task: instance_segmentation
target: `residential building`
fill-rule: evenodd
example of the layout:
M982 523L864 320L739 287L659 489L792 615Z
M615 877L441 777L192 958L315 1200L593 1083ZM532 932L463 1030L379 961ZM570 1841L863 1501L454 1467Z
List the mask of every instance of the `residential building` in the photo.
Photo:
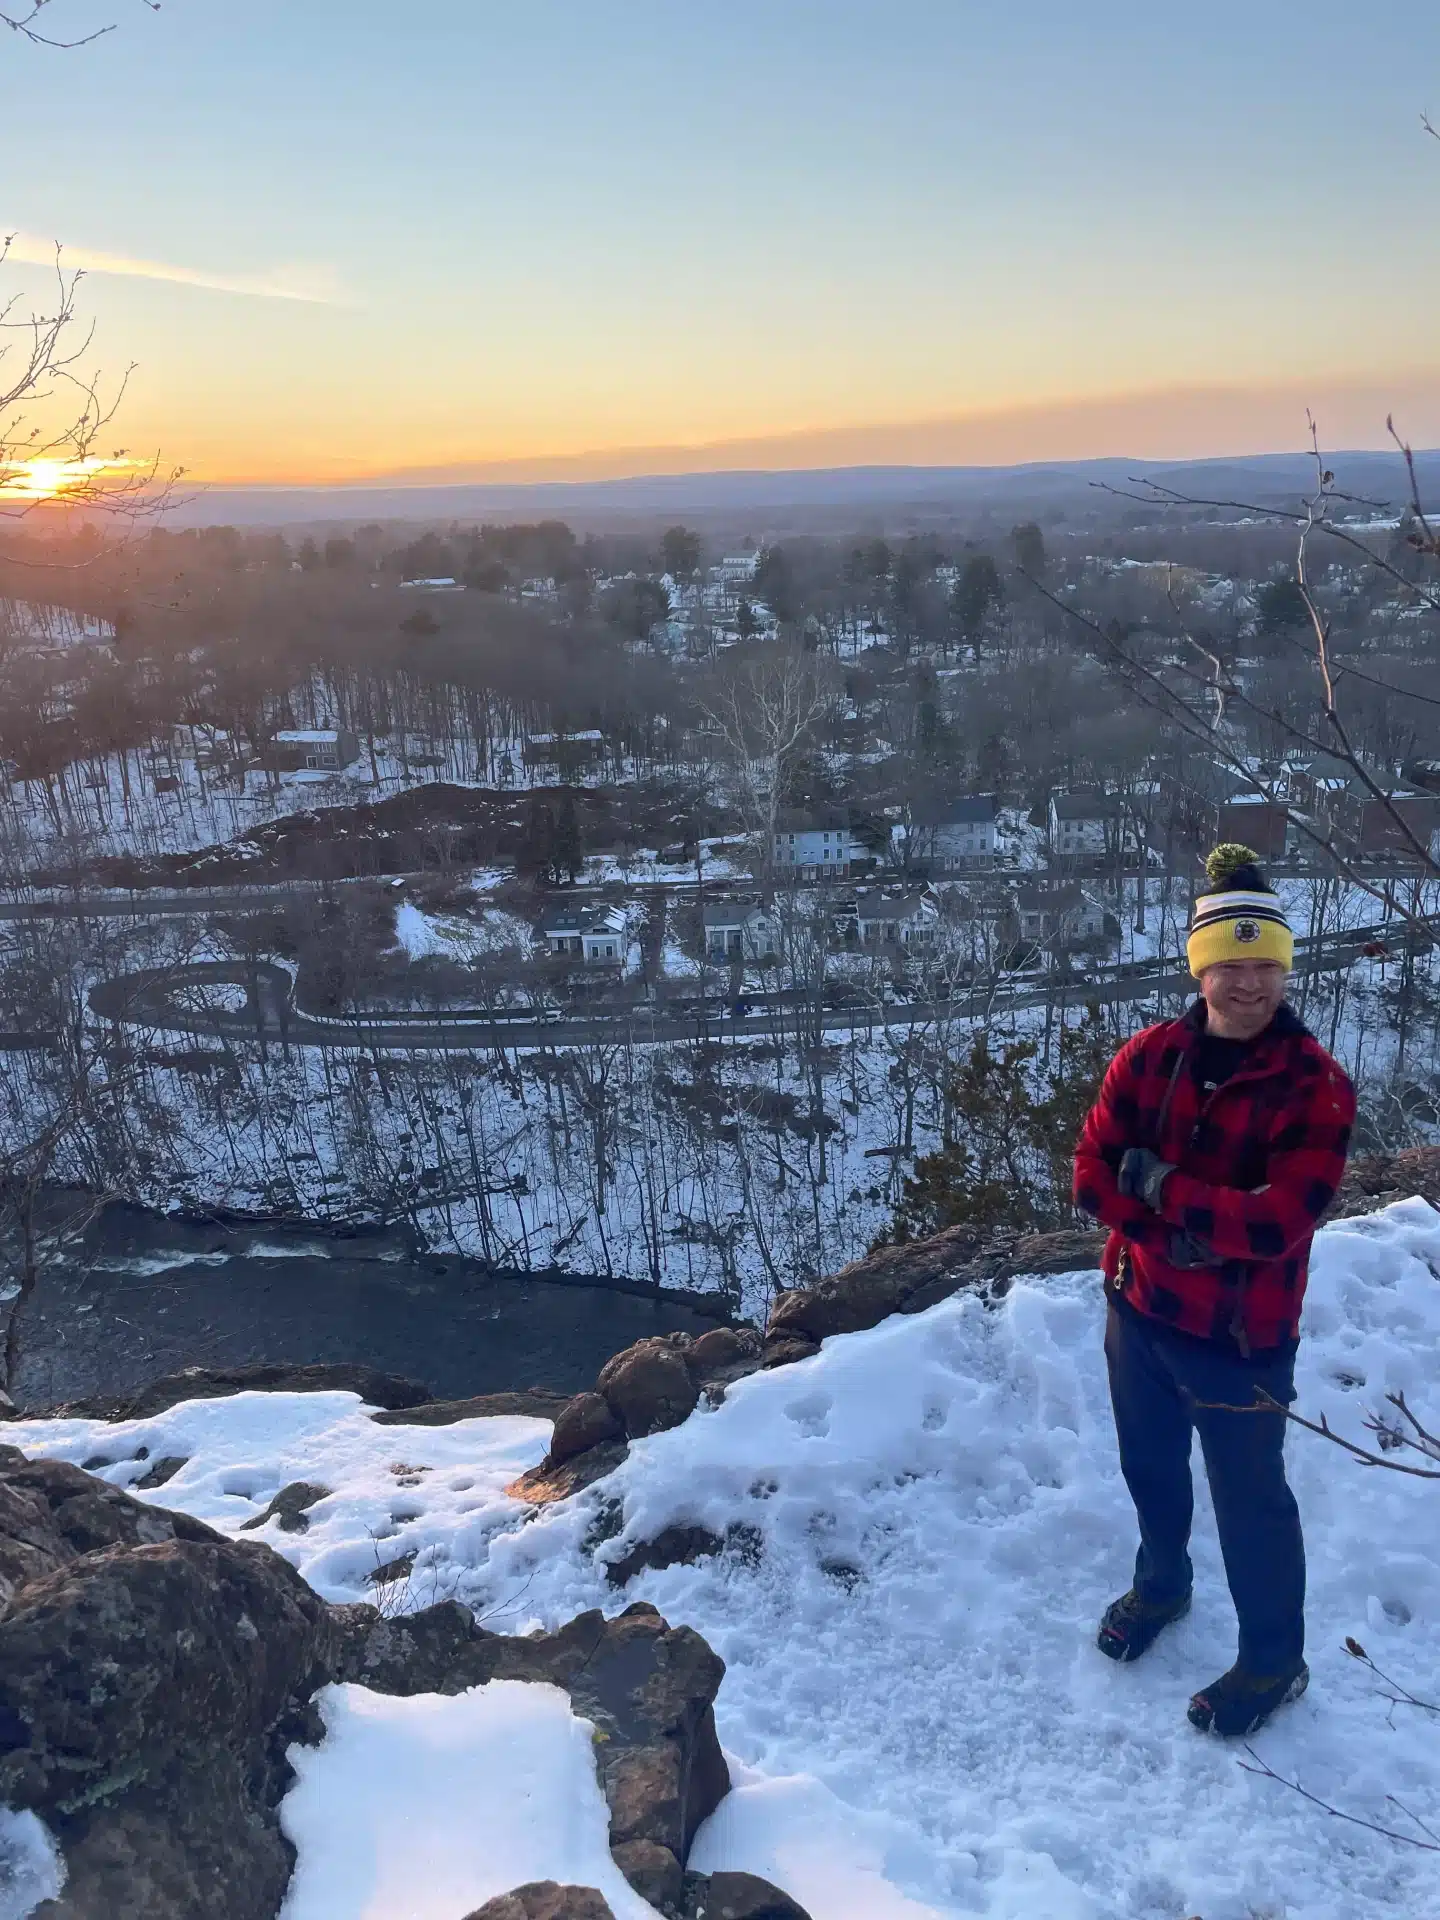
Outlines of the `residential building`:
M1047 946L1057 951L1103 938L1108 931L1106 910L1075 882L1059 886L1023 886L1016 892L1015 917L1019 937L1022 942Z
M340 771L359 758L360 748L357 736L348 729L281 729L274 736L275 759L284 768L318 771Z
M868 946L886 944L906 947L926 944L934 939L938 923L938 906L934 895L927 889L880 889L860 890L856 899L856 928L860 944Z
M1236 842L1250 847L1263 859L1277 859L1284 856L1290 839L1290 822L1286 805L1257 795L1236 794L1223 803L1219 810L1217 836L1220 842Z
M713 960L757 961L772 957L777 953L778 929L774 915L756 902L724 900L706 902L701 910L706 954Z
M1119 824L1119 807L1113 797L1097 792L1052 793L1048 807L1048 830L1051 855L1063 861L1089 860L1102 856L1113 847Z
M526 766L532 772L557 778L571 776L603 758L605 747L604 735L599 729L586 729L568 733L538 733L527 736L524 754Z
M1428 849L1433 836L1440 831L1440 793L1396 789L1387 794L1388 805L1371 795L1362 803L1358 845L1363 854L1391 855L1416 860L1416 851L1403 828L1408 829L1421 846Z
M1334 832L1343 839L1358 840L1368 791L1351 764L1339 756L1321 753L1306 759L1293 758L1288 761L1289 789L1297 804L1315 817L1317 826L1322 833Z
M774 866L787 878L812 881L848 877L852 862L861 857L861 850L843 813L816 815L801 813L782 813L777 819L773 848Z
M891 856L909 869L917 867L935 874L957 873L992 866L997 856L998 797L993 794L963 796L951 802L914 809L909 821L897 823L891 827Z
M587 963L606 963L623 966L626 955L626 923L623 909L617 905L576 906L561 904L548 911L542 919L541 930L551 956L580 958Z

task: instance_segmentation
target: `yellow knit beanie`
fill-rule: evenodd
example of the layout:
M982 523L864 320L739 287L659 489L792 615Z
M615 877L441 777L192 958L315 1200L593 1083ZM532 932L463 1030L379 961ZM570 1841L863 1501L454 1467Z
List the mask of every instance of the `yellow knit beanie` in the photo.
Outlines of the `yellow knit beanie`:
M1210 891L1195 900L1187 944L1187 957L1190 973L1198 979L1207 967L1226 960L1274 960L1289 970L1293 967L1294 939L1279 900L1261 872L1255 852L1246 846L1227 842L1216 847L1205 862Z

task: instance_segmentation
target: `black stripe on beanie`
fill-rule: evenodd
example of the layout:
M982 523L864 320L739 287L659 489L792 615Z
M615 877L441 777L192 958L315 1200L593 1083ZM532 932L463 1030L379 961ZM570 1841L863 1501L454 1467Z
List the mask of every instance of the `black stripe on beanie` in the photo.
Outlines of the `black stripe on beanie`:
M1289 923L1283 911L1278 908L1252 906L1248 902L1244 904L1228 904L1195 914L1192 920L1191 930L1196 931L1227 920L1250 919L1277 924L1288 927Z

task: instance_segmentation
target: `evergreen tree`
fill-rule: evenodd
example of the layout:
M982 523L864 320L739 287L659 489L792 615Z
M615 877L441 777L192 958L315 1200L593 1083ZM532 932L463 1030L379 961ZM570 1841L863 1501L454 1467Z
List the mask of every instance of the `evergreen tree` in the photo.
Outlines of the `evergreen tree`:
M517 866L530 874L547 879L552 877L556 828L552 810L539 794L532 794L517 859Z
M964 1224L985 1231L1003 1228L1023 1231L1062 1226L1070 1217L1071 1164L1075 1142L1114 1049L1098 1008L1091 1006L1075 1029L1061 1032L1058 1061L1053 1071L1038 1066L1039 1042L1014 1041L993 1052L988 1035L980 1033L946 1085L947 1139L936 1152L919 1158L904 1187L889 1237L899 1244Z
M1308 627L1310 619L1309 610L1295 574L1287 574L1263 584L1256 597L1258 633L1265 638L1274 638Z
M1022 573L1037 581L1043 579L1046 565L1046 555L1043 537L1040 527L1033 521L1017 525L1012 531L1011 538L1016 568Z
M574 792L568 788L563 793L549 851L549 863L555 880L567 877L573 884L583 869L584 856L583 842Z
M977 554L968 559L952 592L950 610L960 641L972 647L978 661L983 633L991 614L1004 602L1004 590L994 561L988 554Z
M701 541L698 533L680 524L665 529L661 544L664 569L678 582L684 583L692 578L699 568L701 553Z

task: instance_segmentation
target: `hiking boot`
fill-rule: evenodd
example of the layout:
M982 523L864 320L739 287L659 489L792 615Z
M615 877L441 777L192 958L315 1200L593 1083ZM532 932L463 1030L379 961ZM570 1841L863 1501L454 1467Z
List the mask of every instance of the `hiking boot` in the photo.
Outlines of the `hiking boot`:
M1308 1685L1308 1668L1303 1660L1294 1668L1278 1676L1256 1676L1236 1666L1191 1699L1186 1718L1198 1729L1227 1737L1240 1737L1254 1733L1278 1707L1302 1696Z
M1140 1657L1164 1628L1187 1613L1192 1602L1188 1592L1178 1601L1160 1605L1144 1602L1132 1588L1109 1606L1102 1617L1097 1636L1097 1647L1108 1657L1117 1661L1132 1661Z

